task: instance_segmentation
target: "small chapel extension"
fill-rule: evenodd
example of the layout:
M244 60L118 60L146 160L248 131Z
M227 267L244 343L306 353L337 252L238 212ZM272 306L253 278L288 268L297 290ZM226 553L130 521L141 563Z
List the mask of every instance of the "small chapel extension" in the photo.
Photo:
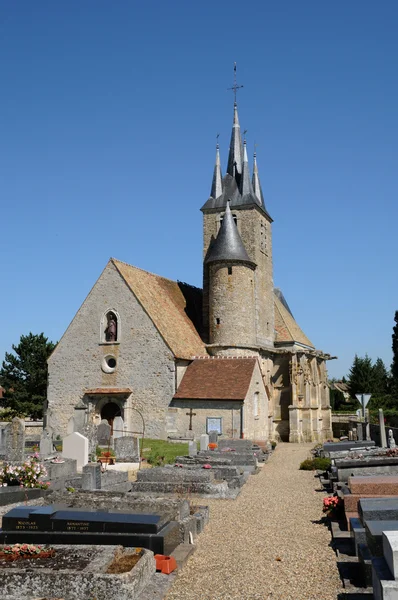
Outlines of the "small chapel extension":
M218 143L210 196L203 206L203 290L150 273L116 259L110 260L70 324L48 361L49 369L47 423L54 433L63 436L74 430L85 433L105 419L112 425L115 419L125 432L139 432L143 427L137 409L144 417L147 437L160 438L191 439L214 429L226 437L244 437L259 441L272 439L296 442L325 440L332 436L326 362L331 356L318 350L299 327L281 291L274 287L272 255L272 219L266 207L255 154L251 177L245 139L242 143L237 105L235 101L232 131L226 173L222 175Z

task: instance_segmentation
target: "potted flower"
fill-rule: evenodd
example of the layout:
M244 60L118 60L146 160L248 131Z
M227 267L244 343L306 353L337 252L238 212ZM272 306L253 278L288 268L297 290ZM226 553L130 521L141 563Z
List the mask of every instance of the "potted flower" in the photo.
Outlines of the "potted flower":
M331 496L323 499L323 512L327 514L330 519L340 519L343 507L343 502L341 498L337 496Z
M115 454L113 450L108 450L106 451L102 451L101 455L100 455L98 460L103 464L105 464L114 465L116 461Z

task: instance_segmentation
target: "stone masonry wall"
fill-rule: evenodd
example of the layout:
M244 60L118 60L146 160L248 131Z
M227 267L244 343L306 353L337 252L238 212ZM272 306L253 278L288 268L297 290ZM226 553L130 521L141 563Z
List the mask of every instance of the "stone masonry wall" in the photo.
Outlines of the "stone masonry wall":
M250 267L243 265L234 265L230 267L230 275L227 266L220 264L212 264L209 270L210 287L209 292L210 305L209 316L210 344L226 344L234 346L254 345L256 341L254 297L254 272Z
M274 340L274 308L273 285L272 244L272 237L271 224L262 213L254 207L244 209L235 210L231 212L237 217L237 227L249 256L257 265L254 275L254 285L257 345L272 347ZM216 211L204 213L203 234L203 257L205 257L210 243L217 235L219 227L220 217L225 213ZM208 269L204 267L203 286L204 291L203 298L204 324L206 330L209 322L209 280Z
M242 402L234 401L194 400L173 400L171 410L175 410L175 429L180 433L188 432L190 419L187 414L191 408L195 414L192 418L192 428L195 438L199 439L201 434L206 433L206 427L207 417L222 417L222 436L240 438L241 426L241 410ZM268 401L262 379L260 368L256 364L251 381L244 403L243 429L245 439L268 440ZM254 396L258 391L258 406L257 417L254 413Z
M85 389L111 387L132 389L132 394L124 406L136 406L144 415L147 437L166 437L166 415L168 406L175 390L175 368L173 356L155 327L111 262L105 269L80 308L49 360L48 407L48 425L54 429L55 434L66 436L68 422L78 401L83 398ZM117 343L101 343L100 325L103 314L112 308L120 317ZM105 373L100 366L106 355L113 355L118 362L114 373ZM142 429L137 416L127 409L123 416L128 428Z

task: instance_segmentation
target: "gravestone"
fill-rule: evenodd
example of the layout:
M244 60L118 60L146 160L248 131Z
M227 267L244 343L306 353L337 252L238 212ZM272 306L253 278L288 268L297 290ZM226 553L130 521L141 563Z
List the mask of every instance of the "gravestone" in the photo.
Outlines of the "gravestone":
M40 454L43 458L44 457L48 456L54 452L53 437L52 430L48 429L44 429L42 433L40 439Z
M118 438L123 437L124 433L124 422L121 416L117 416L114 418L113 425L113 437L114 439Z
M73 432L78 432L82 434L84 433L85 428L87 424L87 407L84 403L83 400L79 400L78 404L75 406L73 416L73 423L74 427Z
M23 419L15 418L6 427L6 457L11 462L20 462L24 460L25 438L25 423Z
M25 543L122 545L128 547L143 547L151 550L155 553L170 554L180 542L179 522L169 521L166 517L154 514L135 514L131 512L123 512L108 510L98 511L91 509L74 509L59 505L47 505L49 506L32 507L26 506L14 508L4 515L0 532L0 543L16 543L21 542Z
M97 439L98 445L102 446L106 446L110 444L111 432L111 427L108 422L107 420L103 419L98 426L97 431Z
M89 463L84 465L82 471L82 490L96 490L101 489L101 463Z
M139 439L132 436L125 436L114 439L114 446L116 457L119 460L126 462L139 462Z
M189 441L188 444L189 452L189 456L196 456L197 454L197 443L194 441Z
M209 435L205 434L202 434L200 438L200 451L202 451L207 452L208 448L209 440Z
M209 443L218 443L218 432L216 431L210 431L209 434Z
M63 439L63 444L62 457L74 459L77 461L77 468L80 469L88 463L88 456L89 450L88 439L79 433L75 432Z

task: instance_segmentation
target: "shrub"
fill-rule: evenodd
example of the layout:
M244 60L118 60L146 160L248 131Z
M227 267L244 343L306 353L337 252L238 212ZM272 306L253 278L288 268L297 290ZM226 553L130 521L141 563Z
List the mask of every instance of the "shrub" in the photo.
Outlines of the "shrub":
M329 458L323 458L317 457L312 459L308 459L304 461L300 465L300 470L320 470L325 471L330 468L331 462Z

